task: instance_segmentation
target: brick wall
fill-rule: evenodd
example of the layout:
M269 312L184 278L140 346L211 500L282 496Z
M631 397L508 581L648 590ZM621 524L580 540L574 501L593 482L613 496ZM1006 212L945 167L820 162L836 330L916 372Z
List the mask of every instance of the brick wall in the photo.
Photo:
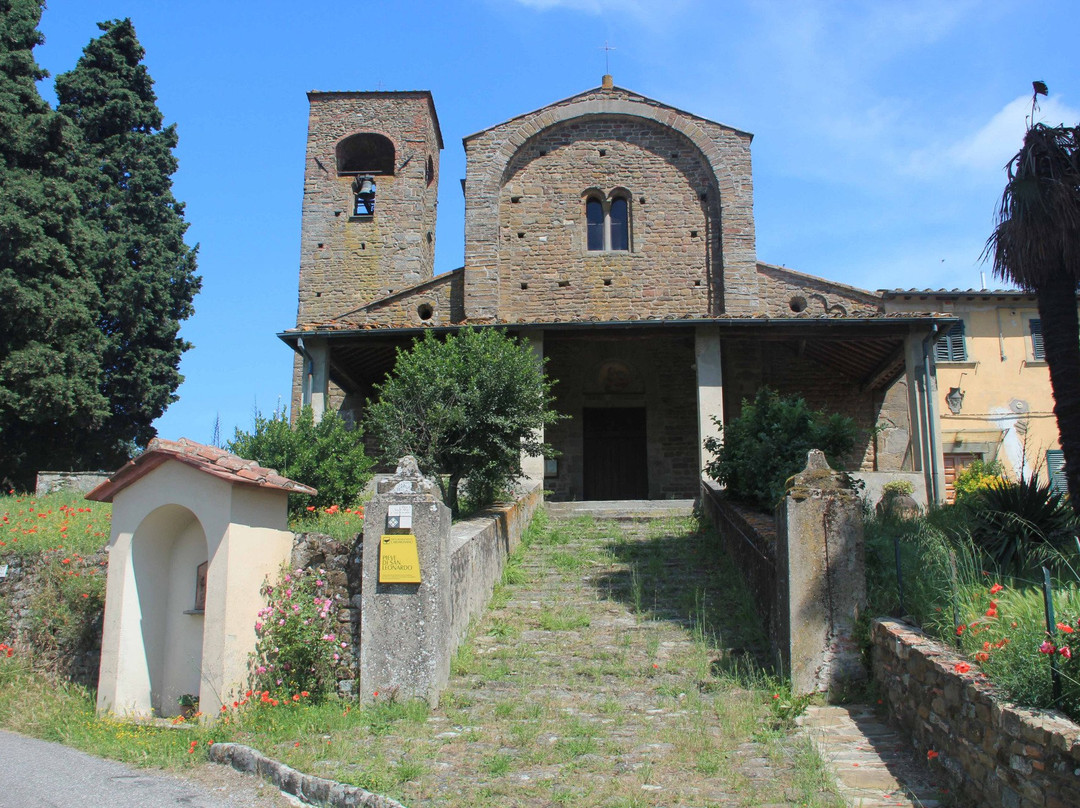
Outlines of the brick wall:
M911 737L920 754L926 755L935 774L946 779L957 796L957 803L1000 808L1072 808L1080 804L1080 727L1055 711L1026 709L995 699L992 687L979 676L976 669L961 675L953 666L965 659L906 623L881 618L872 625L873 669L889 713Z
M546 332L544 346L548 376L559 381L554 388L556 411L569 417L545 429L545 439L561 453L558 459L559 477L545 477L545 487L552 492L551 500L583 499L584 473L582 410L586 407L645 407L649 499L696 498L699 477L697 443L696 376L694 368L694 333L689 328L680 331L655 329L630 336L614 332L574 335ZM615 392L603 382L605 364L614 362L629 370L631 378Z
M757 613L773 641L777 630L776 600L777 596L776 529L774 517L736 504L727 499L715 481L703 480L701 486L701 502L705 514L716 528L726 551L735 562L753 598Z
M873 315L882 311L883 303L880 295L784 268L761 263L757 265L760 292L758 313L774 317L818 318L825 316Z
M758 294L749 145L751 136L682 112L618 88L590 91L467 137L465 311L470 318L527 319L539 311L565 311L571 317L753 312ZM623 188L631 197L632 249L627 255L584 255L584 191L596 188L605 194Z
M432 277L440 142L430 94L425 92L373 93L311 93L302 221L298 323L320 322ZM375 176L377 186L375 215L369 219L352 218L354 175L338 175L334 148L345 137L363 131L387 136L395 146L395 174ZM432 162L433 175L428 176L428 157Z
M858 441L847 470L886 471L910 468L910 457L907 448L908 424L906 387L899 383L884 391L863 390L859 382L842 376L835 370L798 355L797 347L786 342L740 339L723 342L724 413L727 421L739 415L742 399L753 399L761 386L768 386L785 396L796 395L803 398L812 409L846 415L853 418L859 431ZM876 429L880 423L888 426L888 451L878 451L885 446Z
M626 319L653 315L702 316L710 313L710 285L718 276L719 235L708 224L715 219L715 191L710 202L710 169L703 158L684 137L651 121L593 118L565 123L543 131L516 153L506 171L507 178L499 193L499 256L500 316L509 320L580 319ZM630 193L630 251L591 251L587 249L584 193L595 188L606 198L617 188Z

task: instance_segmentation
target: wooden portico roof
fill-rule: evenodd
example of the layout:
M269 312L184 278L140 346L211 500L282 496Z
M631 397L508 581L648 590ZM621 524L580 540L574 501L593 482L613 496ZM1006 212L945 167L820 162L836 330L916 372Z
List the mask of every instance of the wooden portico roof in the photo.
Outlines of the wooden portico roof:
M360 328L308 327L279 333L278 337L302 354L304 338L325 338L329 347L330 376L343 390L357 390L362 383L378 382L392 369L398 348L407 348L425 332L450 333L463 327L498 328L510 332L541 331L567 338L604 339L654 338L698 327L719 327L721 338L758 340L787 343L799 354L858 382L863 389L882 389L892 384L904 370L904 342L912 332L936 337L957 319L948 315L893 313L865 317L775 318L725 318L649 319L625 321L561 322L488 322L449 326Z

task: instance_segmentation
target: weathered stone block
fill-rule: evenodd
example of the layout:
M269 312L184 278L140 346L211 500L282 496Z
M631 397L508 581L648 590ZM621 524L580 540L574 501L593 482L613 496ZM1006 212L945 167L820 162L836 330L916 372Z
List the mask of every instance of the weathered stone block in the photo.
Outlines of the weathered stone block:
M866 676L854 643L854 623L865 604L865 572L861 504L844 475L831 470L820 451L810 451L806 470L792 478L778 515L777 545L781 654L791 676L793 689L799 693L826 691Z

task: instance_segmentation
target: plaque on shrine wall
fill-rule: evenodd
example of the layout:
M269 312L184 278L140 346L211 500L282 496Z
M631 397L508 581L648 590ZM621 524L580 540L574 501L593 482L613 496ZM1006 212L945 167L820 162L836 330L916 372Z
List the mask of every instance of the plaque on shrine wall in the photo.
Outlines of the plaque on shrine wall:
M196 583L194 611L200 612L205 610L207 583L208 562L203 562L197 568L197 578Z

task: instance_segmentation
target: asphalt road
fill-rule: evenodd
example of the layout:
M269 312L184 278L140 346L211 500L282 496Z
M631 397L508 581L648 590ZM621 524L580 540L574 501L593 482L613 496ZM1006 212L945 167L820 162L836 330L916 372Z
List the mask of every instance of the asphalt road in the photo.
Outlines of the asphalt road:
M193 782L155 770L137 769L118 763L97 758L61 745L0 731L0 808L174 808L273 808L288 804L278 791L251 777L208 764L200 782Z

